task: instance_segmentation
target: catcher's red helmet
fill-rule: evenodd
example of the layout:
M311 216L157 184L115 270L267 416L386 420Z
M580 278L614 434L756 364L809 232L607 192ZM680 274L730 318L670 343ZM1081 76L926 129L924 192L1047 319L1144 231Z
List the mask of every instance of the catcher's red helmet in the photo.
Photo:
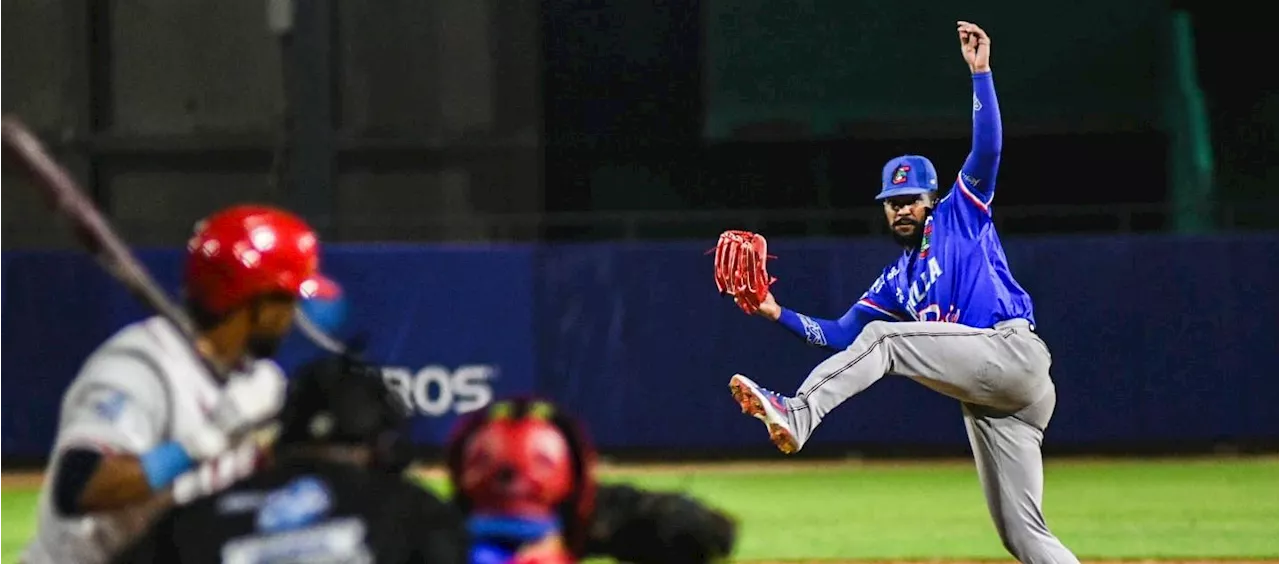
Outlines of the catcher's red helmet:
M318 237L307 223L292 213L273 207L257 205L239 205L222 210L198 222L193 237L189 240L185 283L187 298L210 314L222 315L258 296L276 294L304 296L309 292L314 292L318 277L319 249Z
M454 503L468 516L485 516L526 518L559 517L566 546L579 556L584 551L587 524L595 504L594 450L576 421L547 401L530 398L497 401L485 411L466 416L455 429L446 447L448 472L455 489Z
M492 420L477 430L463 450L461 482L455 485L471 499L477 511L515 517L549 517L554 515L555 509L570 493L575 481L572 456L568 443L560 431L548 421L534 418Z

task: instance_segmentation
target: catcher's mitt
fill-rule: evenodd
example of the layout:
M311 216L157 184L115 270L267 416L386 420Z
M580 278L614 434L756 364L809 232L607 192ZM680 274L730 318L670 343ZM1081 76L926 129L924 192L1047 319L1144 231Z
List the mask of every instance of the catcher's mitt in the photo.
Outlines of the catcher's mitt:
M674 492L651 491L620 484L606 484L599 488L596 507L589 530L586 554L590 556L609 556L619 561L634 564L708 564L726 561L733 551L738 540L738 523L732 516L697 499Z
M767 243L763 236L752 232L739 230L729 230L721 234L714 250L715 256L715 282L720 293L732 296L736 304L747 314L754 314L769 294L770 285L777 280L767 272L766 263L768 258L775 258L767 254Z

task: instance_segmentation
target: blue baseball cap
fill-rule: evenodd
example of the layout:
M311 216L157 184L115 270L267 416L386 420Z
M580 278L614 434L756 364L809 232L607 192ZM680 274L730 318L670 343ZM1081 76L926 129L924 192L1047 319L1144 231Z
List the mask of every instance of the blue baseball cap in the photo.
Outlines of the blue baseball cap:
M926 157L915 155L904 155L889 160L884 166L882 173L882 188L875 200L880 200L903 195L911 195L935 192L938 188L938 178L934 165Z

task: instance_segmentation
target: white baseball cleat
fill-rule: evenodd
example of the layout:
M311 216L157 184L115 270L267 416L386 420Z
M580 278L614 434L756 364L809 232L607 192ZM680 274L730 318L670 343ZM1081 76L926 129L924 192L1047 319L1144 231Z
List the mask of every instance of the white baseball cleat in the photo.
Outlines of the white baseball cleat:
M789 409L785 402L785 396L764 388L741 374L736 374L729 380L729 387L734 399L744 412L760 420L767 426L771 440L779 450L786 454L793 454L800 449L790 422Z

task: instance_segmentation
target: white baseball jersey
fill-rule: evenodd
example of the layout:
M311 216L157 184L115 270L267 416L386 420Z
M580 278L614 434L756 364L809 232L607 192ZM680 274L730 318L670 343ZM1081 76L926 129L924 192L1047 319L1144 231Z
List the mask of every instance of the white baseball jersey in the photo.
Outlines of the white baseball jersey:
M167 321L157 316L126 326L113 335L89 357L63 397L57 436L50 461L54 461L69 448L91 448L107 454L140 454L201 426L213 426L207 416L220 399L220 384L209 374L177 329ZM74 562L85 564L105 562L141 531L137 511L124 510L69 517L61 515L54 506L51 490L57 476L47 475L38 502L38 531L23 560L33 564ZM280 378L283 391L283 371L273 361L256 361L248 368L258 377ZM280 396L276 409L284 402ZM230 377L243 377L244 372Z

